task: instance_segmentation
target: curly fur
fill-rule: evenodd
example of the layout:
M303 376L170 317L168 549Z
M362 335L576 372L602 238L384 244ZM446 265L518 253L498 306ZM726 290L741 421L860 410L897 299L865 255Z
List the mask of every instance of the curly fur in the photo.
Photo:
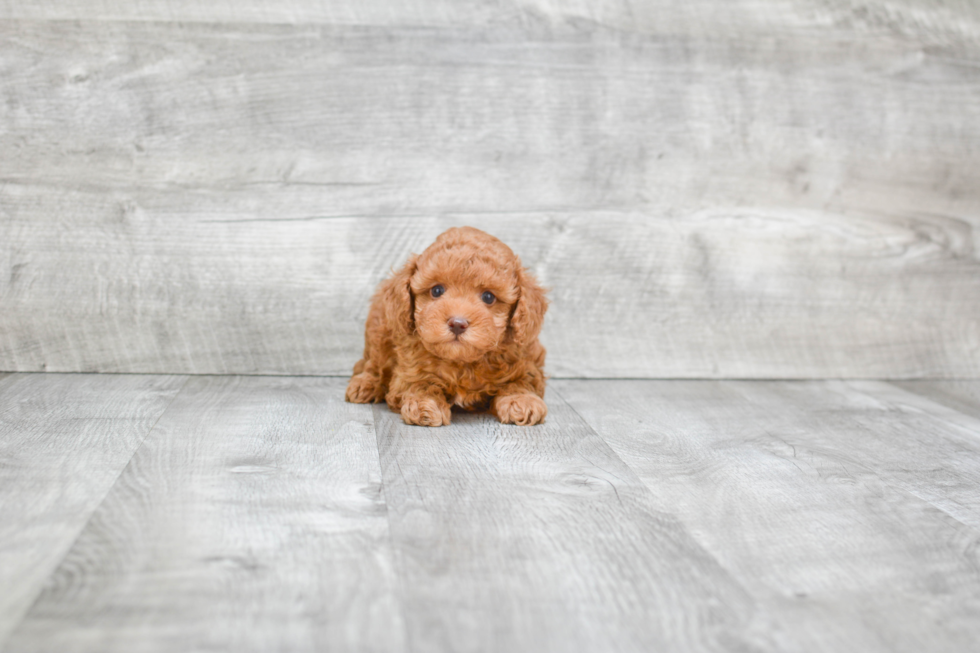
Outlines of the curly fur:
M452 405L468 410L490 410L501 422L525 425L541 423L546 416L544 363L546 351L537 340L548 304L544 292L507 245L476 228L450 228L419 256L413 255L399 271L380 284L373 298L367 320L363 358L355 366L346 393L347 401L359 403L385 402L409 424L436 426L450 424ZM470 325L458 336L449 328L450 319L463 317ZM489 306L480 299L485 291L492 292L497 299ZM446 289L443 295L433 298L431 290L439 284Z

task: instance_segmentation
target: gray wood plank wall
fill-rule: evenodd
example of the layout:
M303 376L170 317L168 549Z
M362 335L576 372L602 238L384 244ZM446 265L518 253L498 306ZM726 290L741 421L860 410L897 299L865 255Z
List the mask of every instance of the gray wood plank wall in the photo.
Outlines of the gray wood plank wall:
M191 373L344 374L357 359L370 291L386 272L451 224L474 224L507 240L552 290L553 306L543 335L552 375L565 377L954 378L980 375L980 189L975 174L980 158L980 8L974 3L915 0L650 3L460 2L248 2L210 6L186 2L0 3L0 369Z

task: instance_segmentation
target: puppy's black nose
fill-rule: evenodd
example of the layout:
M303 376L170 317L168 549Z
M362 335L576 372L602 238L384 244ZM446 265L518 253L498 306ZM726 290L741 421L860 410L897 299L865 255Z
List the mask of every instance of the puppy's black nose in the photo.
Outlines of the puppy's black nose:
M461 317L452 317L448 322L448 326L455 335L459 335L466 330L469 325L468 321Z

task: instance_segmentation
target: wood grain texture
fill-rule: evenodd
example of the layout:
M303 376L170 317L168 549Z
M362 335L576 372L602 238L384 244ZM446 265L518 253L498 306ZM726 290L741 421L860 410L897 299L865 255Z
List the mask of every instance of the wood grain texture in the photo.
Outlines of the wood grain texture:
M980 421L903 391L893 385L878 381L852 381L836 386L830 382L831 391L811 400L804 385L787 384L776 387L778 391L767 393L768 406L790 406L804 419L812 419L811 414L820 410L832 416L825 421L818 419L833 436L819 434L823 445L847 453L855 463L868 467L885 482L927 501L963 523L980 531L980 436ZM834 414L865 410L871 414L866 420L847 421Z
M896 382L893 384L912 393L917 394L964 414L980 419L980 381L974 380L951 380L947 381L912 381Z
M887 384L827 382L741 382L559 381L552 384L649 486L657 508L674 515L750 594L757 605L753 644L775 650L972 651L980 634L980 573L977 562L980 455L980 420L972 431L938 413L930 414L893 393Z
M0 374L0 647L6 652L226 650L521 651L972 651L980 635L980 420L910 388L876 381L773 382L723 381L551 381L548 420L542 427L505 427L486 415L454 414L452 426L438 429L406 426L386 408L344 404L343 379Z
M163 376L0 375L0 588L0 647L37 595L126 464L183 384L184 378Z
M0 18L59 20L101 20L242 23L330 24L386 27L412 25L450 27L464 26L593 23L625 31L666 34L689 33L720 36L768 34L775 30L805 33L815 29L836 29L842 32L898 35L929 43L980 42L980 8L968 0L868 0L858 3L847 0L696 0L680 3L663 0L511 0L507 2L488 2L484 0L428 0L408 3L389 0L279 0L242 0L233 5L225 3L201 3L190 0L144 0L138 4L117 0L36 0L30 3L0 0Z
M926 377L980 374L980 335L976 313L980 308L980 264L968 256L970 231L954 222L921 218L902 221L811 213L788 217L758 212L708 213L672 218L640 214L602 213L427 218L214 222L207 215L177 216L150 200L124 217L125 228L80 220L69 241L62 239L60 222L46 221L30 208L5 226L29 232L15 257L16 278L8 287L7 310L0 314L2 366L12 369L152 372L170 369L196 373L348 374L363 345L363 326L374 285L413 251L419 252L447 226L469 224L488 230L509 242L551 290L552 303L541 339L550 352L546 369L557 377L804 377L837 376ZM87 202L109 209L105 197L73 194L75 211L88 213Z
M617 3L517 4L511 20L506 6L463 2L439 20L440 4L407 3L432 23L370 5L354 10L359 24L262 24L257 2L246 6L242 23L0 21L0 124L0 297L0 369L217 373L343 374L357 358L368 295L385 272L450 224L475 223L505 238L556 291L545 333L552 373L563 377L970 377L980 374L978 239L980 188L974 182L980 124L979 52L974 5L906 1L862 3L741 3L699 2L681 10ZM327 4L286 3L281 11L331 23ZM148 2L147 16L176 20L192 3ZM93 18L123 10L109 3L90 12ZM41 3L38 16L59 17L53 3Z
M176 650L287 651L402 651L404 632L393 588L392 558L370 411L344 403L341 380L193 377L135 456L11 638L9 651L172 651Z
M0 139L8 153L0 163L0 178L9 183L54 185L68 189L202 191L234 197L251 190L253 218L323 215L422 215L452 211L512 211L644 208L669 213L736 206L975 216L980 194L963 166L977 159L969 143L977 135L980 92L973 80L980 50L953 44L924 51L922 42L881 34L832 38L833 32L773 32L763 41L734 31L725 39L701 37L695 31L664 35L633 34L589 24L441 28L2 21L5 129Z
M382 405L374 408L393 544L401 580L409 648L416 651L488 651L529 652L562 651L741 650L754 605L669 513L652 507L657 503L640 481L559 397L550 396L547 423L534 427L503 426L487 415L454 414L452 426L436 429L408 426Z

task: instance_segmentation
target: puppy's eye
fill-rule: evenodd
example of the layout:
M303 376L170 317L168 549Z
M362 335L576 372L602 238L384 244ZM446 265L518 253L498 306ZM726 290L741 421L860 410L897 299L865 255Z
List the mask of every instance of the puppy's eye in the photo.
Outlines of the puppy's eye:
M444 286L440 284L435 286L430 289L430 294L433 298L437 298L444 294L445 290Z
M480 299L487 305L491 305L495 302L496 298L492 292L488 291L484 291Z

